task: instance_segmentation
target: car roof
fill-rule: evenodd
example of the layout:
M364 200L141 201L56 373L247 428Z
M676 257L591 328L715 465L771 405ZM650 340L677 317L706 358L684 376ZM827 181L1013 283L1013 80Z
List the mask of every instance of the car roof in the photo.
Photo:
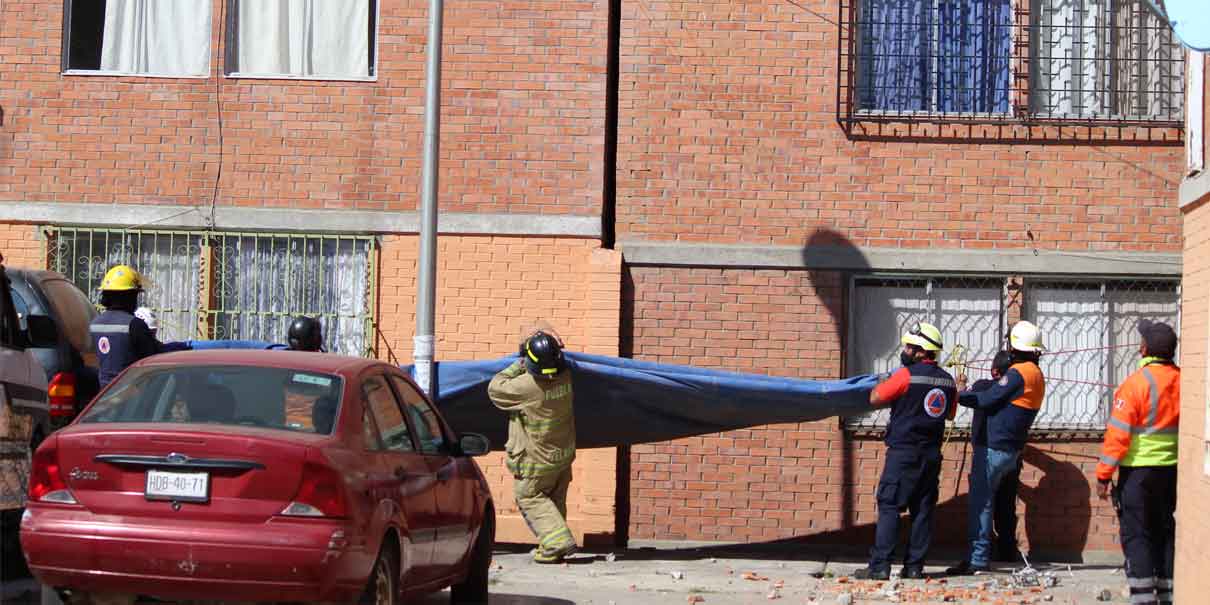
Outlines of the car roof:
M23 269L6 267L6 273L11 277L16 276L28 281L34 281L38 282L54 280L60 280L69 281L63 274L48 270Z
M239 365L309 371L333 374L354 375L369 367L388 364L376 359L348 356L335 354L281 350L249 349L208 349L204 350L173 352L157 355L143 359L134 365L142 367L188 366L197 365Z

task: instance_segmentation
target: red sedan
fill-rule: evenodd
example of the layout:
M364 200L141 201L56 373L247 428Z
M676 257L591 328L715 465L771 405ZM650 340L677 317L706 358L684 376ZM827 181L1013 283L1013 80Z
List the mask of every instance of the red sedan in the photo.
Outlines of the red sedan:
M409 595L452 587L453 602L486 602L495 514L488 486L472 456L487 453L487 439L472 433L456 438L429 400L399 368L378 361L326 354L277 351L215 350L158 355L134 364L97 397L72 425L50 436L34 454L28 506L21 523L21 542L35 578L67 597L101 593L184 599L395 603Z

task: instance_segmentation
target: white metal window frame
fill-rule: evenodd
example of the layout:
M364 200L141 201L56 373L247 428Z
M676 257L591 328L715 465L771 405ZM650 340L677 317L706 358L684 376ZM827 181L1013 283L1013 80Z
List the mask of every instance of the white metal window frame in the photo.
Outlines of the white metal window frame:
M382 9L380 0L369 0L374 16L374 34L369 42L369 52L372 58L368 63L370 74L366 76L303 75L244 72L238 70L236 29L235 22L238 18L237 4L239 0L224 0L226 7L224 16L226 27L224 45L227 64L223 69L225 77L233 79L317 81L348 82L377 82L379 78L380 48Z
M1180 283L1176 278L1124 279L1053 276L1023 276L1020 298L1022 318L1041 323L1048 348L1053 352L1074 349L1094 349L1042 359L1043 372L1048 376L1047 399L1035 425L1035 432L1074 432L1099 434L1103 430L1113 390L1133 369L1138 359L1134 328L1139 317L1167 319L1180 331ZM894 274L850 276L847 292L845 374L886 373L898 368L899 337L915 321L932 321L942 330L946 348L940 359L944 363L957 343L969 348L968 358L973 361L968 373L971 382L988 376L991 356L1003 346L1009 325L1007 302L1018 295L1009 292L1009 276L974 276L960 277ZM986 300L996 283L1000 289L997 321L983 333L987 342L977 342L955 332L945 312L944 302L963 299L952 295L965 289L984 293L969 300ZM1053 317L1038 316L1038 303L1049 290L1081 292L1057 301L1058 309L1078 318L1086 309L1066 309L1062 306L1100 306L1099 314L1082 320L1104 325L1093 331L1062 337L1057 333L1047 334L1047 324L1054 324ZM860 289L872 287L888 288L895 283L904 284L903 291L916 290L915 301L890 309L865 310ZM883 410L846 420L845 428L857 431L884 429L890 412ZM961 408L953 426L959 429L969 429L970 411ZM870 356L862 340L876 340L879 351L872 362L861 359ZM1207 425L1207 470L1210 474L1210 420ZM1053 365L1075 362L1074 371ZM1107 348L1127 340L1127 346ZM948 291L937 288L937 284L949 285ZM873 337L862 333L866 330L875 330Z

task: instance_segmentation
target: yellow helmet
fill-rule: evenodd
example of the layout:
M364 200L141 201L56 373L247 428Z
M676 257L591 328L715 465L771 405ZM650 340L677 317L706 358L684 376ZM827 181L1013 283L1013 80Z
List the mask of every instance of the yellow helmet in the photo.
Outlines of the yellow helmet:
M941 333L938 328L929 323L919 322L908 332L902 336L901 341L904 344L917 346L927 351L939 351L943 349Z
M141 275L131 267L126 265L116 265L110 269L105 275L102 281L99 289L102 291L120 291L143 290L143 281Z

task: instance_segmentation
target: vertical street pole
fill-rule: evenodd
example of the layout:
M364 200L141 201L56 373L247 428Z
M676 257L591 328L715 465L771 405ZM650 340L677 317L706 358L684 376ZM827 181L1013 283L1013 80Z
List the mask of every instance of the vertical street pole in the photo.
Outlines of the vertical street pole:
M420 245L418 267L418 287L413 356L416 382L428 395L435 396L433 374L435 330L435 309L438 172L439 160L441 68L443 0L429 0L429 25L427 47L427 76L425 98L425 134L423 164L423 191L420 213Z

